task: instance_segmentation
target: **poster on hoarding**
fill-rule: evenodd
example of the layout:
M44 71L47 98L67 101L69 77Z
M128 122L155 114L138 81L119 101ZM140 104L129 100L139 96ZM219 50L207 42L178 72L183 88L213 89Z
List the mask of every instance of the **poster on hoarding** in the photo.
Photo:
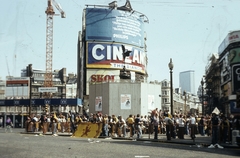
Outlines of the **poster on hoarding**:
M97 96L95 99L95 111L102 111L102 96Z
M121 94L121 109L131 109L131 95L129 94Z
M148 109L150 110L154 110L155 109L154 100L154 95L148 95Z

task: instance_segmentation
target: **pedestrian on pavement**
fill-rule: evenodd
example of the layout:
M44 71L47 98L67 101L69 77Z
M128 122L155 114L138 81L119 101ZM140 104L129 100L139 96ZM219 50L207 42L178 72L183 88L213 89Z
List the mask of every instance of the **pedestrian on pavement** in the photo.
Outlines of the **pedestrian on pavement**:
M210 146L207 147L209 148L213 148L217 147L220 148L224 148L218 144L218 135L220 122L220 118L218 117L216 112L214 111L213 111L211 120L212 130L212 141Z
M184 139L184 133L185 123L185 119L184 119L182 114L180 114L179 119L179 128L178 135L179 139Z
M55 113L54 113L51 118L52 130L52 136L59 136L56 134L57 130L57 126L58 118L57 118Z
M222 127L223 135L223 140L222 138L223 143L229 143L226 141L230 141L228 139L230 124L229 126L229 121L227 117L223 116L222 115L221 129Z
M158 113L155 113L155 116L153 116L153 120L154 132L154 139L158 139L158 132L159 118Z
M7 132L9 130L11 133L12 131L13 123L12 122L10 118L11 117L7 117L6 124L5 132Z
M47 128L47 119L46 115L41 115L40 122L41 125L40 126L42 129L43 134L46 134L48 126Z
M229 133L228 137L229 143L232 143L232 133L234 125L234 116L232 115L230 115L229 120Z
M130 137L133 137L134 133L134 119L132 114L131 113L127 119L127 124L130 130Z
M134 121L134 128L137 135L137 138L140 138L142 134L141 129L142 131L141 126L142 122L141 121L140 114L137 114L137 115Z
M186 120L185 125L185 134L188 135L189 135L189 131L190 117L188 116L184 116L185 118L185 122Z
M103 118L102 124L103 122L102 129L102 134L100 135L107 137L108 135L108 116L106 113Z
M123 117L119 115L118 118L117 126L118 128L118 136L121 137L126 137L126 121L122 118Z
M165 113L164 118L165 116L164 121L166 125L166 132L167 140L171 140L171 130L173 122L172 121L170 117L169 118L167 113L166 115Z
M191 139L195 140L194 139L196 138L195 133L197 129L196 128L196 119L194 115L192 114L190 118L190 123L191 135Z
M199 135L200 133L203 137L205 135L204 124L204 116L202 116L201 119L200 119L198 124L199 128Z
M3 117L0 117L0 126L2 129L3 125Z

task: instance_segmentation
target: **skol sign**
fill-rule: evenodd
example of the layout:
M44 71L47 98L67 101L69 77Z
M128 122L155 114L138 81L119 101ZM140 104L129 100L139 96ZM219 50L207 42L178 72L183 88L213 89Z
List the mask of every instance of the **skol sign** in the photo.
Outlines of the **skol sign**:
M114 82L114 75L92 75L91 78L90 82Z

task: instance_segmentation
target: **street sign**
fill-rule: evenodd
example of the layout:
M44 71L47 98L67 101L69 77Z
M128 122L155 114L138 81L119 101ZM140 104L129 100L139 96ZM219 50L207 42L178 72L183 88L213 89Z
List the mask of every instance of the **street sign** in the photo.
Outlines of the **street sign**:
M58 88L56 87L39 87L38 90L40 92L49 92L54 93L58 91Z

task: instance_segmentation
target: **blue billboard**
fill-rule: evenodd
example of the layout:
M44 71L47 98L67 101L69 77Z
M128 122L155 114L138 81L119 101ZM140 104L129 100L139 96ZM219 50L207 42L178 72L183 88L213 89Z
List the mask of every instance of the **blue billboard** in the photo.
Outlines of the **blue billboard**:
M78 98L70 99L70 98L68 99L64 98L60 99L56 99L53 98L49 99L31 99L31 105L34 106L49 104L50 105L80 105L82 104L82 100ZM30 99L18 99L20 100L14 99L16 100L0 100L0 106L16 106L29 105L30 103Z
M138 47L144 47L144 19L140 16L131 12L124 11L120 10L109 9L103 8L86 8L85 20L86 22L86 41L96 41L115 42L124 43L134 45Z

